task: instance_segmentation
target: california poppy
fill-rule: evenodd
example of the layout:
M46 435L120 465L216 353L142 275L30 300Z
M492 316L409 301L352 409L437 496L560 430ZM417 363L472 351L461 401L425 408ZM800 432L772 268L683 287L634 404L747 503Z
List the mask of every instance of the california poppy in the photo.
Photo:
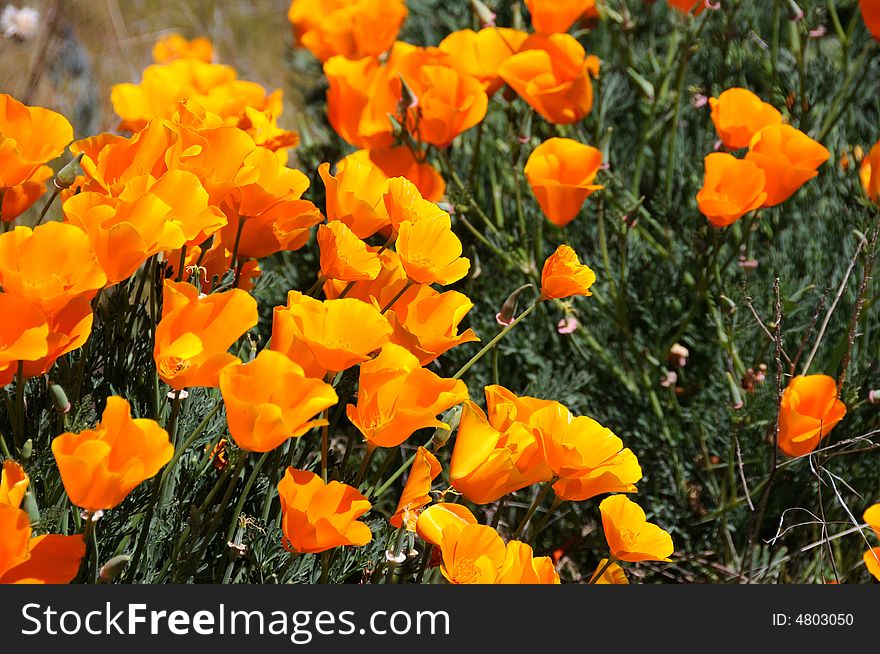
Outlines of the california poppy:
M705 156L705 173L703 185L696 197L699 209L712 225L719 228L731 225L744 215L764 205L767 198L765 172L753 161L738 159L729 154L717 152Z
M195 59L206 62L211 62L214 55L212 41L204 37L199 37L189 40L177 33L173 33L160 38L153 46L152 50L153 62L158 63L167 63L176 59Z
M590 61L579 42L568 34L536 34L526 39L517 54L506 60L499 69L499 75L525 101L547 121L556 124L570 124L580 121L591 111L593 102L592 83L590 79Z
M0 505L12 506L16 508L20 507L27 490L29 483L29 479L21 465L11 459L7 459L3 463L0 475Z
M879 582L880 580L880 547L875 547L865 552L863 559L868 570Z
M328 279L342 280L347 282L369 280L375 279L381 270L381 263L377 255L341 221L331 221L326 224L320 225L317 232L317 240L320 251L320 266L321 274Z
M587 296L591 295L590 288L596 280L595 274L588 266L581 264L577 255L572 248L566 245L560 245L557 249L545 262L542 270L541 287L541 298L546 299L562 299L573 296L582 295Z
M416 531L420 538L433 545L439 547L441 543L443 534L447 529L459 532L466 526L472 524L477 524L476 518L468 508L461 504L445 502L441 502L429 506L419 513L416 523Z
M860 165L859 175L862 186L866 194L872 201L877 202L880 198L880 141L878 141L863 158Z
M597 190L605 187L593 183L602 162L602 156L600 151L592 147L570 139L552 138L544 142L533 151L525 165L525 173L533 193L546 217L553 223L561 227L566 225L576 217L587 197Z
M389 219L382 198L387 186L385 174L370 162L348 159L338 169L336 175L330 174L330 164L324 163L319 168L319 173L324 183L326 191L326 206L328 222L338 221L344 224L359 238L364 239L374 234L389 224Z
M78 573L81 561L85 553L85 543L81 535L66 536L52 534L33 537L28 514L13 504L0 503L0 533L4 534L0 546L0 584L58 584L69 583Z
M292 290L288 295L287 307L275 307L271 345L272 349L286 354L303 368L307 376L323 376L327 371L338 372L368 360L373 352L378 350L389 341L391 326L379 310L372 305L354 298L319 301Z
M349 162L356 161L362 164L370 164L378 168L386 178L402 177L407 179L414 184L425 199L434 202L438 202L443 198L445 191L445 182L436 168L426 161L418 160L410 148L405 146L397 146L370 150L359 150L347 156L337 163L337 174L342 171Z
M292 24L297 45L308 49L314 56L323 61L337 54L352 59L370 56L376 57L389 49L394 42L398 32L408 13L406 2L402 0L335 0L331 3L324 0L293 0L288 11L288 19Z
M404 177L398 177L387 180L383 200L390 224L394 233L398 233L402 222L407 221L415 223L424 220L437 219L447 226L451 226L451 219L448 213L442 209L435 203L423 198L416 185Z
M822 440L846 414L846 406L838 397L837 384L832 377L820 374L797 376L791 379L782 396L779 418L778 446L788 456L801 456L814 451Z
M77 434L67 432L52 440L52 448L66 492L74 505L91 512L115 508L141 482L154 476L172 457L174 450L167 433L155 421L146 419L132 419L129 403L122 397L109 397L101 420L93 430L85 430Z
M401 264L407 275L412 281L425 284L436 283L442 285L447 285L457 281L466 276L470 267L470 261L462 255L462 244L445 220L437 218L414 222L406 221L401 223L395 249L400 257Z
M605 535L612 555L617 560L630 562L651 561L668 561L674 550L673 542L670 535L657 525L647 522L645 513L639 506L624 495L613 495L603 500L599 506Z
M770 126L778 126L782 124L782 115L771 105L764 102L752 92L743 88L736 87L725 90L717 98L711 97L708 101L711 108L711 117L720 138L728 148L737 149L749 146L752 139L761 129Z
M408 531L416 531L416 526L420 513L431 501L430 491L433 481L441 472L441 464L432 453L423 447L419 447L418 449L396 510L389 520L390 524L398 529L405 524Z
M486 92L490 97L504 85L504 81L499 77L499 68L507 59L516 54L529 35L521 30L492 26L488 26L478 32L468 29L452 32L441 41L438 47L449 54L459 66L482 83Z
M604 584L619 585L630 584L623 569L623 568L616 563L612 562L609 564L608 559L603 558L599 563L591 578L591 582L600 585ZM596 576L602 570L602 574L597 579Z
M363 546L373 538L369 527L357 519L371 509L370 502L354 488L336 481L326 483L314 473L289 467L277 487L282 508L282 528L286 541L284 545L293 551L303 553L319 553L336 547L349 545Z
M667 0L668 4L672 7L684 13L692 13L693 15L697 15L707 8L705 0Z
M874 532L878 536L880 536L880 503L879 503L872 506L866 510L863 516L863 519Z
M166 280L164 285L162 317L156 329L154 356L159 377L177 391L192 386L218 387L220 371L228 365L238 362L238 358L227 352L231 346L258 322L257 302L246 292L236 289L204 296L191 284Z
M301 436L317 425L326 424L326 420L314 420L316 415L335 404L339 400L332 387L321 380L305 377L302 368L280 353L263 349L254 360L246 364L234 364L226 367L220 372L219 385L225 405L229 432L239 446L249 451L266 452L278 447L288 439Z
M876 40L880 40L880 0L859 0L859 5L863 19L868 30Z
M537 32L548 33L567 32L574 23L595 7L595 0L525 0L525 5L530 11L533 26Z
M444 531L441 540L442 565L441 572L448 581L455 584L496 584L500 569L504 562L506 554L505 543L494 529L488 526L476 524L466 526L457 532L453 530Z
M765 189L767 196L763 205L769 207L778 205L786 200L808 181L818 175L817 168L830 158L830 152L823 146L799 130L788 125L781 125L762 128L753 138L745 158L759 166L765 174Z
M330 124L340 137L356 147L369 148L386 148L393 145L393 126L388 116L398 116L399 93L394 80L387 68L371 57L355 60L351 60L341 56L335 56L326 61L323 68L328 83L327 100L327 111Z
M31 361L23 360L23 372L25 377L34 377L48 372L58 358L83 346L91 333L94 317L91 308L91 298L87 295L81 295L70 300L63 308L47 317L48 333L46 341L48 348L46 355L39 359Z
M36 361L48 354L48 342L49 328L45 315L28 301L0 291L0 316L4 316L0 323L0 386L4 386L12 381L18 369L18 363L25 361Z
M505 557L498 574L496 584L560 584L559 576L550 557L535 557L532 547L525 543L514 540L506 544Z
M424 428L450 428L447 424L437 419L437 415L468 399L467 388L461 380L445 379L420 366L418 359L402 347L394 344L387 344L376 358L361 365L356 405L347 405L347 416L371 445L382 447L396 447L418 430Z

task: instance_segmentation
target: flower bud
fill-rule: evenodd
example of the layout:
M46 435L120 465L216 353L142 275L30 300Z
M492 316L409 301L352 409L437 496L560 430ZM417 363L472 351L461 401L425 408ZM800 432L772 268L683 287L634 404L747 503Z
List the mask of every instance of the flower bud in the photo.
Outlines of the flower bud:
M515 290L507 299L503 305L500 312L496 314L496 321L503 326L509 326L515 319L519 296L527 289L532 287L532 284L526 284Z
M435 452L445 445L454 430L458 428L462 412L461 405L454 407L446 412L442 417L442 421L449 425L449 429L443 428L437 428L434 433L432 441L432 447Z
M32 439L27 439L23 445L21 451L21 458L23 462L27 462L30 458L32 454L33 450L33 444Z
M83 172L80 163L85 153L79 153L75 158L59 170L54 179L54 183L57 189L68 189Z
M59 385L50 381L48 385L49 394L54 408L57 413L61 415L65 415L69 413L71 409L71 405L63 388Z
M111 583L117 579L124 571L127 567L131 559L129 555L119 555L112 558L103 565L100 570L98 583Z

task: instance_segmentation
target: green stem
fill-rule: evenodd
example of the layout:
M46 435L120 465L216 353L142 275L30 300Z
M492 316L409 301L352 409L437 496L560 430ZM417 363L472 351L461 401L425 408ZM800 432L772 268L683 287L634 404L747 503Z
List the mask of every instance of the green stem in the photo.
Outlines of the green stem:
M593 575L588 583L590 585L595 585L613 563L615 563L615 560L613 556L609 554L609 556L606 561L605 565Z
M496 346L499 341L527 316L534 311L534 310L543 299L539 298L519 315L516 319L507 326L466 363L465 363L451 379L460 379L478 362L490 351Z
M46 216L49 209L54 202L54 201L58 196L61 190L56 186L55 186L51 195L47 202L44 205L34 225L35 228L40 225Z
M554 479L545 483L542 489L533 501L519 525L510 540L516 540L520 537L534 513L552 489L552 487L556 480Z

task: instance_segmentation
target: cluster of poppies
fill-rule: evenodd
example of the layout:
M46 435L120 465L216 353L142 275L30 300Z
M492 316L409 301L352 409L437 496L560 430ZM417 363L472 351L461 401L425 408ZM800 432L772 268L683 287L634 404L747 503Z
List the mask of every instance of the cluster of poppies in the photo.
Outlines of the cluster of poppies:
M697 195L698 208L713 226L721 228L732 224L751 211L776 206L784 202L808 181L818 175L817 169L831 156L826 148L799 130L784 123L782 114L773 106L763 101L749 90L735 87L724 91L716 98L710 98L711 117L723 146L730 151L749 149L741 160L729 152L715 152L705 157L705 177L703 186Z

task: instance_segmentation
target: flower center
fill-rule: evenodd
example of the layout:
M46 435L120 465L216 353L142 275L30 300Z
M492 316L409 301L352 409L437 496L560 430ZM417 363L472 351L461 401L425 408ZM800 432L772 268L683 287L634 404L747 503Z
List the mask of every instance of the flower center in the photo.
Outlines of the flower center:
M478 583L480 576L480 571L475 565L474 560L469 558L460 558L455 561L453 573L453 579L460 584L473 584Z

